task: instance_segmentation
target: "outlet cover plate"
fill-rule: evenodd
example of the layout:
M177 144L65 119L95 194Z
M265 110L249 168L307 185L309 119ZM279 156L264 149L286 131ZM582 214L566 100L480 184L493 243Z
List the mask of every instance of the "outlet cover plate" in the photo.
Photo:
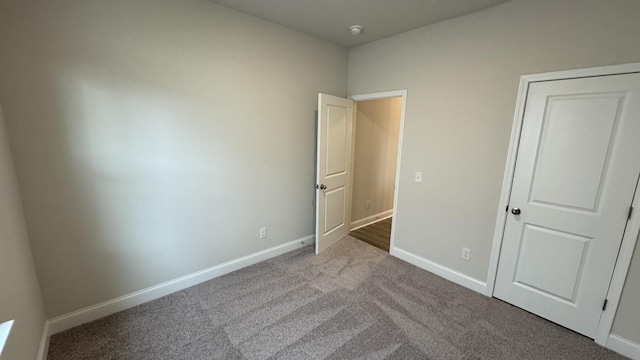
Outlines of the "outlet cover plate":
M461 256L463 260L470 261L470 256L471 250L468 248L463 248L462 250L462 254Z

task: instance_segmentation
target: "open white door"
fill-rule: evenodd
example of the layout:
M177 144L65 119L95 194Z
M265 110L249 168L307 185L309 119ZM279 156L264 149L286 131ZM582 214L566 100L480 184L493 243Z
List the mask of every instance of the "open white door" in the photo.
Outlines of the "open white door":
M512 189L494 293L497 297L589 337L595 336L628 218L640 170L640 73L531 83L528 92Z
M316 208L316 254L318 254L339 240L348 235L350 227L351 209L351 186L353 139L353 101L325 94L319 94L318 109L317 151Z

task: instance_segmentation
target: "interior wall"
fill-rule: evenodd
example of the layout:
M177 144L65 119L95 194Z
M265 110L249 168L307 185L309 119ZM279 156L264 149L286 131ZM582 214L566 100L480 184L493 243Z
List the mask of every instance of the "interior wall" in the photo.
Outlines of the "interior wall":
M527 74L635 62L640 61L640 2L629 0L613 0L604 2L597 0L514 0L486 10L418 29L351 49L349 53L349 95L397 89L408 89L396 222L395 245L399 248L478 280L486 281L502 182L520 76ZM461 260L461 247L471 248L471 261ZM415 170L423 170L423 184L414 183L413 178ZM622 308L617 317L634 316ZM640 313L637 300L633 305L636 313ZM638 334L618 334L632 338Z
M0 294L0 323L11 320L15 320L13 327L2 354L2 360L9 360L35 359L40 345L45 319L44 309L28 238L18 189L16 176L7 140L3 118L0 109Z
M402 102L402 98L388 98L375 100L361 101L357 102L354 162L352 205L352 223L392 210L394 193L399 130ZM369 205L367 209L367 200Z
M640 345L640 307L639 303L640 295L640 234L633 254L633 259L629 269L613 326L612 333L619 335Z
M315 112L318 92L346 96L347 50L332 44L231 10L206 0L167 1L145 0L138 1L0 0L0 97L4 105L35 260L48 317L54 317L136 291L312 234L313 230ZM258 240L258 228L268 226L268 240Z

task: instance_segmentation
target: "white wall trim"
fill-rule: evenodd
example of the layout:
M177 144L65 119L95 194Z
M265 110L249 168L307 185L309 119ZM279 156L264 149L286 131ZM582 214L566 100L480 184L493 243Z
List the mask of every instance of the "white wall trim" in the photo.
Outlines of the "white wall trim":
M636 73L640 73L640 63L631 63L625 64L578 69L550 72L544 73L523 75L521 78L526 79L528 83L533 82L581 78L603 76Z
M635 192L633 203L634 210L625 230L607 295L608 304L606 309L602 314L598 326L594 340L599 344L604 346L608 342L624 287L629 268L631 264L635 247L640 231L640 215L638 209L640 209L640 183L638 183Z
M406 88L401 90L395 90L380 92L363 94L353 95L349 96L348 98L354 101L363 101L383 99L393 98L400 97L406 97L407 93Z
M393 209L389 209L391 210L384 211L377 214L372 215L365 218L354 221L351 222L351 231L353 231L372 224L386 219L393 216Z
M313 234L299 239L236 259L172 280L126 295L94 305L48 320L46 326L48 335L52 335L71 328L109 315L159 298L209 280L257 263L313 243L315 239Z
M512 128L510 144L508 150L507 160L503 177L503 184L497 213L497 217L491 251L487 281L487 287L488 295L492 296L494 291L502 240L507 218L507 213L505 209L508 205L510 198L516 159L519 145L525 101L527 97L529 81L523 75L520 80L515 112Z
M521 76L513 123L510 143L506 162L501 195L497 211L497 218L495 227L487 280L487 295L493 295L504 231L507 218L506 208L509 204L524 113L525 104L530 84L534 82L602 76L627 74L632 73L640 73L640 63L626 64L537 74L525 75ZM640 227L640 217L636 213L627 226L607 297L610 305L601 317L594 341L604 346L608 341L620 298ZM634 201L637 207L640 202L637 195ZM635 190L638 195L640 187Z
M50 331L50 320L47 320L44 325L38 352L37 355L37 360L46 360L48 356L48 352L49 348L51 334Z
M457 284L485 295L487 295L487 284L481 281L462 273L442 265L436 263L396 247L392 247L390 253L391 255L432 273Z
M611 334L608 338L607 344L606 344L608 348L618 353L635 360L640 360L640 344L636 343L632 341L617 335Z
M405 122L408 93L406 89L402 90L397 90L373 93L353 95L348 97L354 101L361 101L383 99L399 97L402 98L401 114L400 119L396 168L393 208L392 213L397 220L398 218L398 197L400 185L401 157L402 159ZM391 230L390 249L394 249L395 243L397 221L394 219Z

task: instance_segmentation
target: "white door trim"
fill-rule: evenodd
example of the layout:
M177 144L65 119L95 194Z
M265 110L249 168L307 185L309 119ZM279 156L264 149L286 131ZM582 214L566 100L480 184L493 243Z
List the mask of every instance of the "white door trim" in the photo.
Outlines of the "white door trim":
M397 218L397 209L399 186L401 162L401 158L403 146L403 136L404 132L407 97L407 89L402 90L398 90L382 92L363 94L349 96L348 98L354 101L361 101L394 98L400 97L402 101L398 142L398 146L396 166L395 184L394 191L393 211L392 215ZM396 224L395 219L392 224L390 243L390 253L394 251Z
M633 203L634 210L626 228L610 284L607 296L608 303L607 308L603 313L600 320L594 340L601 345L609 347L609 338L627 275L631 263L634 250L640 231L640 217L638 209L640 209L640 182L636 188L635 197Z
M487 296L493 295L501 248L507 216L506 208L510 198L517 155L519 145L526 100L530 83L555 80L636 73L640 73L640 63L627 64L527 75L521 75L510 142L506 163L500 200L497 212L497 217L487 279ZM607 309L603 312L594 341L601 345L605 346L611 330L633 252L640 228L640 215L636 212L627 224L618 259L615 266L607 297L608 301ZM634 206L637 210L640 205L640 196L636 196L634 200ZM636 195L640 194L640 185L636 189Z

